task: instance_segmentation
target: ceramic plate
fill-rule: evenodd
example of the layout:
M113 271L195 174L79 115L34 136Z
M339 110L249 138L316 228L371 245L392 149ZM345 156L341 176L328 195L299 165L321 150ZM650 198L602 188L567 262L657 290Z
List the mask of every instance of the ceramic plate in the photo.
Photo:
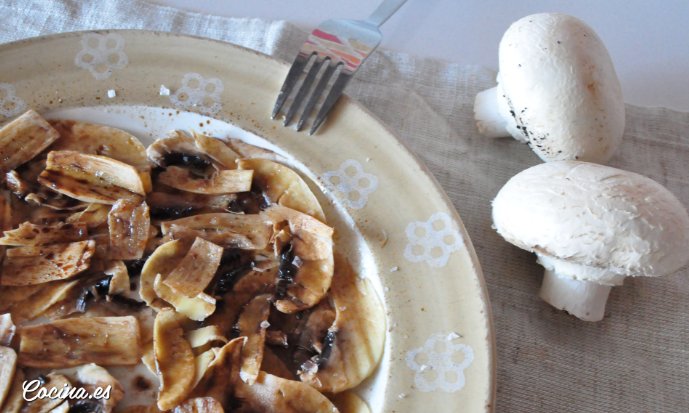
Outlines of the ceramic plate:
M297 169L323 194L321 201L338 234L335 247L346 254L361 276L371 278L386 306L388 332L383 360L376 373L357 390L375 412L492 412L495 385L494 344L488 299L478 262L460 217L430 174L377 119L353 101L344 98L317 135L311 137L285 127L267 116L289 66L263 55L225 43L177 35L135 31L102 31L64 34L27 40L0 46L0 123L32 107L50 117L64 117L109 124L133 132L146 144L170 129L201 130L220 137L234 136L273 149Z

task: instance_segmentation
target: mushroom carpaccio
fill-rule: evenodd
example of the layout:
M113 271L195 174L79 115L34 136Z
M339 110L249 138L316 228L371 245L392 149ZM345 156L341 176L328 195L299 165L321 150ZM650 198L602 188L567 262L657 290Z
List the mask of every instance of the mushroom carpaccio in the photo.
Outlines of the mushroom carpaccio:
M101 383L114 391L109 400L69 399L50 408L66 412L157 411L334 412L374 370L382 356L386 330L383 306L368 280L359 277L339 249L334 230L311 188L298 173L264 150L206 136L175 131L145 147L134 135L111 127L68 120L48 121L32 110L0 129L0 153L30 147L18 156L0 158L0 168L5 175L0 192L1 261L0 284L0 360L0 405L15 411L43 408L16 398L17 381L37 380L37 389L64 385L94 394Z

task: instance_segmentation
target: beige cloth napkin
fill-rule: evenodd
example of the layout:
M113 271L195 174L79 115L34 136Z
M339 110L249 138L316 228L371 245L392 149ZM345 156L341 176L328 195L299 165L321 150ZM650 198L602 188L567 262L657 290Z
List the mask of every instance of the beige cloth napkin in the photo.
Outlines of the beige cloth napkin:
M549 307L537 297L542 271L533 256L507 244L491 229L490 202L504 182L516 173L540 161L527 147L511 139L491 140L479 138L472 119L473 98L478 91L494 85L494 70L414 57L383 50L373 54L346 91L388 124L408 147L429 166L459 210L479 256L488 285L497 336L498 369L497 412L689 412L689 270L660 279L628 279L623 287L613 288L607 310L609 314L601 323L584 323ZM0 42L56 32L101 28L136 28L185 33L230 41L290 61L306 34L288 23L206 16L133 0L90 2L62 0L49 1L5 0L0 2ZM689 113L629 106L624 146L610 164L652 177L670 189L689 207Z

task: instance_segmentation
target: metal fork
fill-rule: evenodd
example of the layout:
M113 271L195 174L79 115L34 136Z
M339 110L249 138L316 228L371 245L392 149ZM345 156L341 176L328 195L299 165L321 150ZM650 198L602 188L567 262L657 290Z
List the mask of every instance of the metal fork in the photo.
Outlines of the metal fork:
M309 131L310 136L317 130L341 95L346 85L363 62L380 44L382 37L379 27L404 4L407 0L384 0L367 20L350 20L338 19L325 21L312 31L298 53L288 73L277 98L271 117L274 120L279 114L304 73L306 73L301 84L296 90L292 101L284 114L284 126L288 126L307 98L296 127L300 132L319 102L320 107ZM321 75L314 88L313 85L319 74ZM328 87L329 91L325 94Z

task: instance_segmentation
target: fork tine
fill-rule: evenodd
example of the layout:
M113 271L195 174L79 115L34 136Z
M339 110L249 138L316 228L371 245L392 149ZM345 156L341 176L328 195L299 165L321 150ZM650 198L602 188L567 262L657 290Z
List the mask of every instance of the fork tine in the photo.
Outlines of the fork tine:
M283 126L288 126L294 116L294 115L301 105L310 90L313 83L325 60L319 60L319 56L317 54L316 56L307 74L307 75L299 89L285 116Z
M343 90L351 78L352 75L346 72L343 68L337 78L318 113L314 122L309 131L309 135L312 135L319 127L322 124L331 108L337 101L342 94Z
M306 55L299 53L292 64L285 80L278 95L277 99L272 112L271 117L273 120L278 115L282 107L298 80L300 75L311 57L311 55Z
M328 65L326 69L309 99L296 126L297 131L301 131L306 120L309 117L314 106L318 100L324 93L324 91L337 65L331 64L329 56L323 61Z

